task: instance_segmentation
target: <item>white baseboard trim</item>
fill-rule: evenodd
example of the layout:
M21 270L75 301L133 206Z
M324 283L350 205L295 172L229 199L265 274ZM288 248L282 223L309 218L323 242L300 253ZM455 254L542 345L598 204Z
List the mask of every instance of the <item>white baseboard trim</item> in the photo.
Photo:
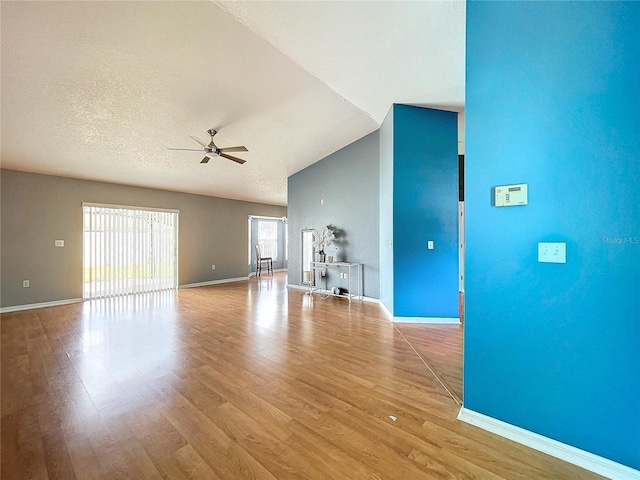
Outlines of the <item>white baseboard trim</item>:
M393 322L393 315L390 311L382 301L380 301L379 304L383 312L387 317L390 322Z
M0 313L8 313L27 310L43 308L65 305L82 302L84 300L81 298L75 298L73 299L61 300L57 301L45 302L15 306L5 307L0 308Z
M286 288L289 289L297 290L308 291L308 287L304 285L287 284Z
M461 325L460 318L434 317L396 317L391 313L383 302L379 300L379 305L387 317L390 322L395 323L406 323L429 324L452 325Z
M460 325L461 323L459 318L451 317L453 318L445 317L393 317L392 323L405 323L428 324L439 324Z
M605 458L563 443L493 418L462 407L457 418L460 420L537 450L588 470L614 480L640 480L640 471L634 469Z
M362 301L370 303L374 303L379 304L381 300L371 297L362 296L361 299Z
M193 288L221 284L249 280L249 276L245 277L240 277L225 279L217 280L202 282L187 284L179 285L179 289L188 288Z

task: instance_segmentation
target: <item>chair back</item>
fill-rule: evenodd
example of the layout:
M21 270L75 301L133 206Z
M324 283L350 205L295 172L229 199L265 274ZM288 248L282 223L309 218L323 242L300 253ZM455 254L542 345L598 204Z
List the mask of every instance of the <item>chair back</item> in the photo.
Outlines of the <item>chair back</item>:
M255 248L257 261L259 263L261 259L261 255L260 248L259 244L255 244Z

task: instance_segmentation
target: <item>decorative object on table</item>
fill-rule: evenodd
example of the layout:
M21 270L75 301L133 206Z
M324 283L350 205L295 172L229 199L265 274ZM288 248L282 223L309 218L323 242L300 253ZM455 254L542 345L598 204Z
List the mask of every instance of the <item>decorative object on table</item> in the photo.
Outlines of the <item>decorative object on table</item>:
M328 263L333 263L334 259L333 255L328 255L327 259Z
M335 233L334 235L335 228L330 225L325 225L320 233L314 229L313 232L314 239L313 244L314 249L317 251L317 261L325 262L326 260L325 248L330 245L335 238Z
M303 283L308 284L312 283L312 272L310 271L306 271L306 269L303 273Z
M346 261L346 255L349 243L347 239L346 231L337 227L332 227L333 233L334 238L332 239L331 248L328 250L332 250L333 258L333 262L342 262Z

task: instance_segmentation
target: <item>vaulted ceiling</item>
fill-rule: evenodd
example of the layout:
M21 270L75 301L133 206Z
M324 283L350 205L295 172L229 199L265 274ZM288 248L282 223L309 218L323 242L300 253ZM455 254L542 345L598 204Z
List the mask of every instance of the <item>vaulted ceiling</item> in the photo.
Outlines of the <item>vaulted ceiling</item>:
M464 104L465 3L460 1L386 2L317 1L211 2L17 2L1 1L1 164L3 168L285 205L287 177L378 128L393 102L461 110ZM208 141L207 129L218 128L217 146L245 145L249 152L232 154L248 161L243 165L215 156L208 164L201 164L202 151L172 151L167 148L200 148L188 135Z

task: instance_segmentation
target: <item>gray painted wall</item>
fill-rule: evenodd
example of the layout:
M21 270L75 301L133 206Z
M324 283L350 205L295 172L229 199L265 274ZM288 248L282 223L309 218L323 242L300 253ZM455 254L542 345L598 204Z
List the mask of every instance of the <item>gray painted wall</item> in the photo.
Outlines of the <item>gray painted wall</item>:
M189 194L73 179L7 170L1 170L1 285L0 306L4 307L70 299L82 297L82 202L176 209L180 210L179 223L179 285L247 276L248 215L259 215L279 217L288 215L286 207L268 205ZM56 238L66 241L63 248L53 247ZM22 288L22 280L30 280L30 288ZM211 264L216 264L216 270L211 269Z
M301 230L307 228L321 229L324 225L331 224L344 231L344 240L338 252L338 260L363 263L364 283L364 296L379 299L379 136L377 130L288 178L289 259L289 284L301 285ZM328 286L346 286L346 281L337 278L337 273L329 270ZM335 246L331 244L325 252L329 255L335 255Z

